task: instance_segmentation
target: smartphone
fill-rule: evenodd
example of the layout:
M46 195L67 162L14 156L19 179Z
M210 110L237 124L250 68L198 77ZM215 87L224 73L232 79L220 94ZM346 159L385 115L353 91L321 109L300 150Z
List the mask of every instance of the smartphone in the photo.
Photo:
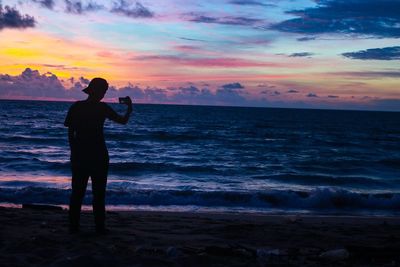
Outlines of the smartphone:
M119 97L119 103L122 104L127 104L128 102L128 97Z

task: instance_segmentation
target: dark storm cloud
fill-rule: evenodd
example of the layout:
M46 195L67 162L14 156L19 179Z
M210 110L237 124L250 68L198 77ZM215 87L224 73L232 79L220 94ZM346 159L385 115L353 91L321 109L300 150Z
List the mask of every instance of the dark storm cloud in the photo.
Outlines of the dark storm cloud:
M236 5L242 5L247 6L245 5L252 6L262 6L267 7L276 6L272 4L267 4L260 1L250 0L232 0L228 2Z
M299 52L297 53L293 53L288 56L291 57L309 57L315 54L308 52Z
M353 52L343 53L342 55L349 58L353 59L366 60L400 60L400 46L393 46L395 47L376 48L358 51L357 52Z
M78 14L83 14L86 12L97 11L105 8L101 5L95 2L90 1L86 3L83 2L78 0L64 0L66 6L65 10L67 13Z
M276 24L271 25L270 28L278 31L298 33L314 35L317 34L330 33L351 34L369 36L380 38L390 37L395 38L400 38L400 29L399 25L400 21L400 1L396 0L318 0L316 7L302 9L289 11L286 13L296 16L296 18L289 19Z
M203 15L194 14L190 14L188 20L189 21L197 23L219 24L226 25L247 26L251 26L257 23L259 23L263 21L264 20L259 19L244 17L224 16L226 17L214 17Z
M55 4L54 0L30 0L32 1L41 5L41 6L52 10L54 8Z
M27 15L22 15L16 8L7 6L3 7L0 1L0 30L7 28L17 28L21 29L25 28L34 27L36 23L34 17Z
M118 1L114 1L113 4L114 5L112 9L111 8L111 12L123 15L128 17L135 18L149 18L154 17L154 13L144 6L141 3L137 2L133 6L128 2L124 0L120 0Z

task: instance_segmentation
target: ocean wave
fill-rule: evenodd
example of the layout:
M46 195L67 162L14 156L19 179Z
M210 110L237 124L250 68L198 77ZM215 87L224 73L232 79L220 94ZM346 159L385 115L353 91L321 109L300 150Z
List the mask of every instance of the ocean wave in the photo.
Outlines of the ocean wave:
M69 162L53 162L44 160L34 157L0 157L1 163L1 169L10 171L27 172L44 171L53 172L60 173L58 172L64 173L70 171L70 166Z
M50 137L49 135L45 136L38 137L32 136L22 136L14 135L12 136L0 136L0 142L10 143L17 144L28 144L33 145L31 144L48 145L59 145L67 142L65 138L65 140L63 140L58 137Z
M378 163L382 164L383 166L397 169L400 169L400 158L386 158L388 159L383 159L378 161Z
M152 132L138 133L129 133L127 136L126 133L116 132L111 132L106 133L106 137L112 140L116 140L143 141L183 141L181 142L189 141L193 141L212 138L210 136L204 135L197 132L192 131L186 132L177 132L157 131Z
M400 188L400 179L391 172L389 173L380 172L379 176L375 178L374 174L367 173L364 175L360 170L355 175L351 173L330 172L322 169L311 171L304 171L289 173L273 171L262 166L233 166L210 164L204 164L200 162L188 164L164 162L152 162L128 161L126 162L111 162L109 166L109 171L110 175L125 176L130 176L145 174L173 173L187 175L213 176L218 175L226 177L238 176L239 175L251 180L267 180L281 182L287 184L292 184L318 186L339 186L355 188L373 188L377 189L394 188ZM40 158L28 156L0 156L0 170L4 171L19 172L43 172L53 174L59 174L70 175L71 171L69 161L50 161ZM382 176L386 177L383 180Z
M376 211L397 212L400 205L400 193L359 193L346 190L336 190L329 188L320 188L310 191L276 190L253 192L214 191L176 190L111 190L107 190L107 204L112 205L135 205L166 206L171 205L209 207L228 207L270 209L297 210L306 210L318 212L331 211L339 212L358 211L366 211L371 212ZM53 188L37 187L27 187L18 189L6 188L0 188L0 202L5 202L19 204L28 202L35 203L67 204L70 192L70 190ZM91 191L88 191L84 203L89 205L91 197Z
M200 165L180 165L171 163L143 162L122 162L118 163L110 163L110 173L134 172L152 172L156 173L161 172L171 172L192 173L204 173L209 174L218 173L218 170L214 166Z
M145 172L159 173L162 172L191 173L215 174L223 171L218 169L214 166L200 165L182 165L170 163L156 162L113 162L109 164L110 174L129 174ZM59 172L66 173L70 173L70 165L69 161L61 162L55 162L43 160L37 158L17 157L0 157L2 168L14 171L27 171L31 172L32 170L39 171Z
M347 185L360 187L365 188L372 186L385 188L389 186L389 184L393 186L393 182L396 182L396 180L392 180L388 181L381 179L376 179L367 177L357 176L337 176L317 174L304 174L290 173L288 174L264 175L258 176L254 176L251 178L264 180L263 179L303 185L317 185L321 186L325 185L340 186L347 186ZM400 180L397 181L400 182Z

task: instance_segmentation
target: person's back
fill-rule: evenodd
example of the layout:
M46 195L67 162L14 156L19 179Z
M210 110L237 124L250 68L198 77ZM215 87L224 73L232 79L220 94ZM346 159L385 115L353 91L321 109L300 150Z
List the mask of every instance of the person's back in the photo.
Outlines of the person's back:
M104 137L103 130L105 119L109 119L118 123L126 124L132 111L132 102L128 96L127 101L128 108L124 116L120 116L109 106L105 103L100 102L103 98L108 88L108 83L103 79L95 77L83 91L89 95L86 100L77 102L72 105L69 110L64 124L68 127L68 135L71 152L72 190L70 200L69 211L70 231L75 232L79 231L80 212L89 177L91 177L92 182L93 204L93 209L95 217L96 231L100 233L105 233L105 192L107 180L109 162L109 158Z
M75 131L74 136L74 148L71 155L71 161L96 161L108 158L107 148L106 147L103 130L105 119L112 117L114 113L108 105L102 102L96 102L85 100L74 103L71 107L65 123L68 127L73 127Z

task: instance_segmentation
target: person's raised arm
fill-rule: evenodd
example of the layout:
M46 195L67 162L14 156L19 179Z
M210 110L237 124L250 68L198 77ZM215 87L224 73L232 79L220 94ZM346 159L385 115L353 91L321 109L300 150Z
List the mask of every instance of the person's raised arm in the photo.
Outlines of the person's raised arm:
M127 105L127 109L124 115L122 116L115 112L111 107L107 106L107 108L106 117L111 120L118 123L123 124L127 124L127 122L128 122L133 109L132 108L132 101L130 97L127 97L127 100L125 104Z

